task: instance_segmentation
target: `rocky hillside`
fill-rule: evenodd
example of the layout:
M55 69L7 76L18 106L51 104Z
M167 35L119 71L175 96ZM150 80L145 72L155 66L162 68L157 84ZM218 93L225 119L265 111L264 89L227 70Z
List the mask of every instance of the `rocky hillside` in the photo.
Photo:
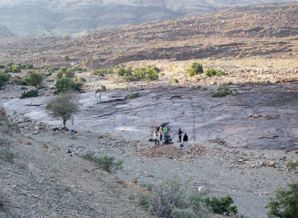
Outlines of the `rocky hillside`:
M172 0L153 1L131 0L123 0L119 1L113 0L91 0L87 1L57 0L50 1L42 0L32 0L28 1L22 0L0 0L0 38L23 36L48 35L46 36L56 35L71 34L86 31L93 31L102 28L154 21L160 20L195 16L209 12L226 8L264 3L275 3L285 2L285 0L255 0L225 1L217 0L213 1L207 0L198 0L194 1L188 0L184 1Z
M50 37L7 39L0 40L0 55L2 64L11 61L25 64L30 63L42 67L57 65L79 66L94 68L112 66L130 61L165 59L174 60L184 60L204 58L228 60L232 59L253 58L278 59L278 58L295 60L297 56L297 35L298 31L297 20L298 3L292 2L277 5L273 4L234 8L212 13L197 17L134 25L98 31L83 37ZM68 55L67 61L63 58Z

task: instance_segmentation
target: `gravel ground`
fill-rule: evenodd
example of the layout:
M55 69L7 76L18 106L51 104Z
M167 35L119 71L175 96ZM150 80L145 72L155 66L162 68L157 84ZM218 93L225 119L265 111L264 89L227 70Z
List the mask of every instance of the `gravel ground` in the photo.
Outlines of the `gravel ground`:
M35 136L39 140L52 146L57 145L60 147L62 153L66 154L70 148L73 154L67 154L75 158L88 150L92 150L99 156L103 154L107 154L124 160L124 170L116 175L121 179L127 180L136 178L140 181L155 181L164 178L170 178L175 171L183 178L191 178L193 188L197 188L204 185L208 191L207 196L213 196L222 197L228 195L232 196L239 212L250 217L266 217L266 206L270 197L274 197L274 190L281 187L286 187L288 183L297 182L297 173L289 172L285 169L286 162L291 159L297 159L295 152L286 152L278 150L253 150L234 148L230 148L214 143L209 143L191 146L187 149L179 148L179 143L163 146L173 146L183 151L184 155L179 158L174 157L166 153L160 157L152 157L144 156L144 152L153 147L154 143L145 141L131 140L124 139L116 136L106 134L102 135L97 132L85 131L81 131L77 139L73 139L69 136L60 131L55 133L50 131L46 131Z

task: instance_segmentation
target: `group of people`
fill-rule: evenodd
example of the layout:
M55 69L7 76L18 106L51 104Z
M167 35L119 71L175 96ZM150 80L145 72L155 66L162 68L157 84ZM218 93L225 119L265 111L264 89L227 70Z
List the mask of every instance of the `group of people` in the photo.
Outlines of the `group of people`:
M162 127L161 125L158 130L154 131L153 132L153 136L152 138L154 142L155 140L155 145L160 145L160 143L163 139L164 136L165 143L163 144L169 144L172 140L170 136L168 127L166 126ZM177 142L182 142L181 140L183 139L183 145L186 149L188 146L188 136L185 132L184 135L183 134L183 132L180 127L178 133L179 137L179 141ZM183 136L183 138L181 137Z

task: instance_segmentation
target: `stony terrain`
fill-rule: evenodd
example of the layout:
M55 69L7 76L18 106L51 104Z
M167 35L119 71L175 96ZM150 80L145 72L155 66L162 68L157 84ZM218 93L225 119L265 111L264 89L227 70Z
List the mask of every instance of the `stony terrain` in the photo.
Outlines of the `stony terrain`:
M185 17L194 16L213 11L232 7L264 3L276 3L285 2L285 0L262 0L264 1L257 0L249 1L245 0L237 1L225 1L224 3L221 1L200 0L192 1L188 0L183 2L175 0L152 1L130 0L123 0L119 1L113 0L102 0L98 1L94 0L85 1L73 0L55 0L50 1L32 0L28 1L22 0L0 0L0 38L24 36L37 36L45 35L50 36L55 35L72 34L87 31L93 31L102 28L117 26L122 26L130 24Z
M228 194L232 196L240 213L253 217L266 217L265 206L276 189L292 182L297 182L297 173L285 169L286 161L298 159L296 151L250 149L227 146L223 141L213 139L209 142L195 143L187 149L180 148L174 136L174 144L156 147L153 143L144 138L139 140L131 135L127 136L129 129L122 135L105 133L97 129L88 130L76 128L79 132L77 139L73 139L69 134L62 131L52 131L53 126L46 123L33 120L22 113L14 112L8 112L7 116L13 123L17 123L24 137L13 135L11 139L17 143L11 148L19 155L14 164L4 162L1 166L1 184L9 195L12 206L11 215L21 215L20 206L25 215L37 215L53 216L61 214L68 216L79 214L83 217L103 216L116 217L145 217L149 215L137 208L133 202L129 203L133 193L130 181L154 181L172 176L175 171L183 178L191 178L193 188L202 188L209 191L207 196L215 196L222 197ZM93 150L97 155L108 154L124 161L124 170L117 174L126 188L115 184L118 180L99 170L93 165L79 157L88 150ZM31 209L27 208L30 201ZM43 198L45 192L47 199Z
M195 189L207 190L207 196L232 196L240 213L252 217L266 217L266 205L276 189L297 181L297 169L291 171L285 166L289 160L297 160L298 140L298 124L297 11L297 2L241 7L210 13L203 16L128 26L99 31L82 37L71 36L68 40L61 37L43 37L0 40L0 63L5 65L7 61L23 64L33 63L34 70L48 74L39 98L18 99L25 89L35 89L29 86L23 87L11 81L0 90L0 105L6 109L6 116L18 132L4 133L7 126L0 126L0 138L5 137L12 141L11 150L19 156L12 163L0 160L0 195L6 193L8 213L0 212L0 216L13 217L151 217L147 212L136 206L134 195L138 189L135 183L145 181L156 181L170 177L176 172L184 179L191 177L191 186ZM86 79L81 93L76 93L81 111L67 122L67 126L78 131L78 138L74 139L69 133L61 130L53 131L53 127L62 127L62 120L53 120L45 111L46 102L54 96L55 72L50 75L47 69L52 66L82 67L84 71L78 71L75 76ZM102 77L92 74L97 69L103 67L115 67L120 64L137 68L153 65L160 69L158 81L125 82L112 73ZM97 155L108 154L124 161L124 170L114 175L106 173L91 163L79 157L89 149ZM168 122L173 143L169 145L155 146L153 142L149 142L154 127ZM190 78L187 69L193 61L202 63L205 73L208 68L224 71L227 75L207 77L202 74ZM177 141L178 127L189 134L191 147L182 149ZM219 98L210 97L225 84L228 89L237 91L238 95ZM102 103L96 104L95 90L105 85L108 90L102 93ZM22 69L22 73L10 73L12 77L23 76L30 70ZM132 100L127 97L137 92L141 96Z

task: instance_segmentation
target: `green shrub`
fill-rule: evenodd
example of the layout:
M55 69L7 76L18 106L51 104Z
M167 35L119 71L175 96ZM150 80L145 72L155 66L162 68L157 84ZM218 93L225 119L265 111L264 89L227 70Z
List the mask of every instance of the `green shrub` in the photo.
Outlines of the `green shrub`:
M201 64L195 62L191 63L191 65L189 69L186 70L189 72L189 76L191 77L195 75L203 73L203 68Z
M70 36L68 33L67 35L63 35L62 39L63 37L63 41L64 39L65 41L69 40Z
M5 65L0 64L0 69L5 69Z
M37 92L42 88L42 84L44 79L44 75L40 73L36 72L29 72L25 75L24 79L24 82L28 85L30 85L36 87L37 91Z
M22 69L33 69L33 64L26 64L22 66Z
M94 152L92 152L89 150L88 150L80 157L86 160L88 160L92 161L92 160L94 157Z
M11 70L11 72L16 73L20 73L21 72L21 68L20 65L16 64L13 64Z
M6 67L11 67L14 63L10 61L9 60L6 64Z
M34 97L38 97L38 91L36 90L31 90L27 92L24 91L21 96L20 99L29 98Z
M228 88L224 86L225 87L220 87L218 88L218 92L212 94L212 97L224 97L228 95L230 95L235 96L239 94L236 89L232 90L228 90L230 89Z
M63 77L70 78L74 78L75 76L75 72L72 68L68 68L63 75Z
M118 76L126 81L136 81L145 80L149 81L154 80L158 80L158 76L159 70L156 66L151 66L149 65L144 68L139 68L133 71L131 66L128 66L127 69L124 69L121 65L116 72L117 76Z
M289 160L286 165L286 167L290 170L296 170L298 166L298 161L296 160L292 161L294 160Z
M129 99L134 99L140 97L139 93L134 93L130 95Z
M14 153L8 149L6 147L5 149L1 149L0 152L0 158L4 160L9 162L13 162L13 159L17 157L16 156L15 153Z
M59 128L55 127L54 126L53 131L59 131Z
M82 83L78 83L74 82L71 78L60 78L62 79L57 79L56 84L55 82L55 86L57 90L55 93L58 94L58 93L70 90L80 91L83 84Z
M137 198L138 196L138 203L149 211L153 214L159 217L188 217L192 218L201 217L204 210L201 204L202 200L202 195L197 190L193 190L190 184L190 180L183 181L176 173L172 178L164 180L159 184L154 184L149 186L151 190L148 190L148 193L139 192Z
M111 157L107 155L104 155L100 157L100 161L99 166L105 170L109 172L117 172L115 171L120 170L124 167L122 165L124 161L122 160L115 161L115 158L113 157Z
M293 183L288 185L288 190L286 189L279 189L275 191L275 199L270 198L270 203L265 207L270 209L270 210L267 214L269 218L279 217L286 218L297 218L298 216L298 212L297 214L298 208L298 183Z
M77 82L81 83L86 82L86 79L82 77L76 77L75 80L75 82Z
M49 68L48 67L48 72L53 72L59 70L59 67L57 66L53 66Z
M210 68L206 71L205 75L209 77L211 77L215 75L216 75L217 71L215 69L211 68Z
M100 157L95 156L94 152L92 152L89 150L87 150L81 157L86 160L92 161L100 167L108 172L113 173L119 170L123 169L123 165L122 167L124 161L122 160L120 160L116 161L114 157L111 157L107 155L106 154Z
M178 83L179 82L175 77L172 81L175 83Z
M103 77L105 73L105 70L102 70L106 68L104 68L100 69L98 69L93 72L93 74L99 76Z
M69 61L70 60L69 56L64 56L63 59L65 61Z
M208 88L206 87L202 87L201 90L204 91L208 90Z
M8 82L11 76L9 75L11 74L0 73L0 89Z
M28 88L23 86L23 87L20 88L20 90L28 90Z
M100 89L96 89L96 93L100 92L104 92L108 90L107 89L105 85L104 87L103 84Z
M54 80L53 79L50 79L46 80L46 82L54 82Z
M223 197L219 199L215 197L209 198L204 199L204 203L206 203L207 207L212 209L211 210L216 214L220 214L228 216L229 215L237 214L237 207L235 206L231 206L234 202L232 198L228 195L229 196Z
M27 86L27 85L24 81L22 77L18 76L14 76L12 79L12 81L18 85Z

